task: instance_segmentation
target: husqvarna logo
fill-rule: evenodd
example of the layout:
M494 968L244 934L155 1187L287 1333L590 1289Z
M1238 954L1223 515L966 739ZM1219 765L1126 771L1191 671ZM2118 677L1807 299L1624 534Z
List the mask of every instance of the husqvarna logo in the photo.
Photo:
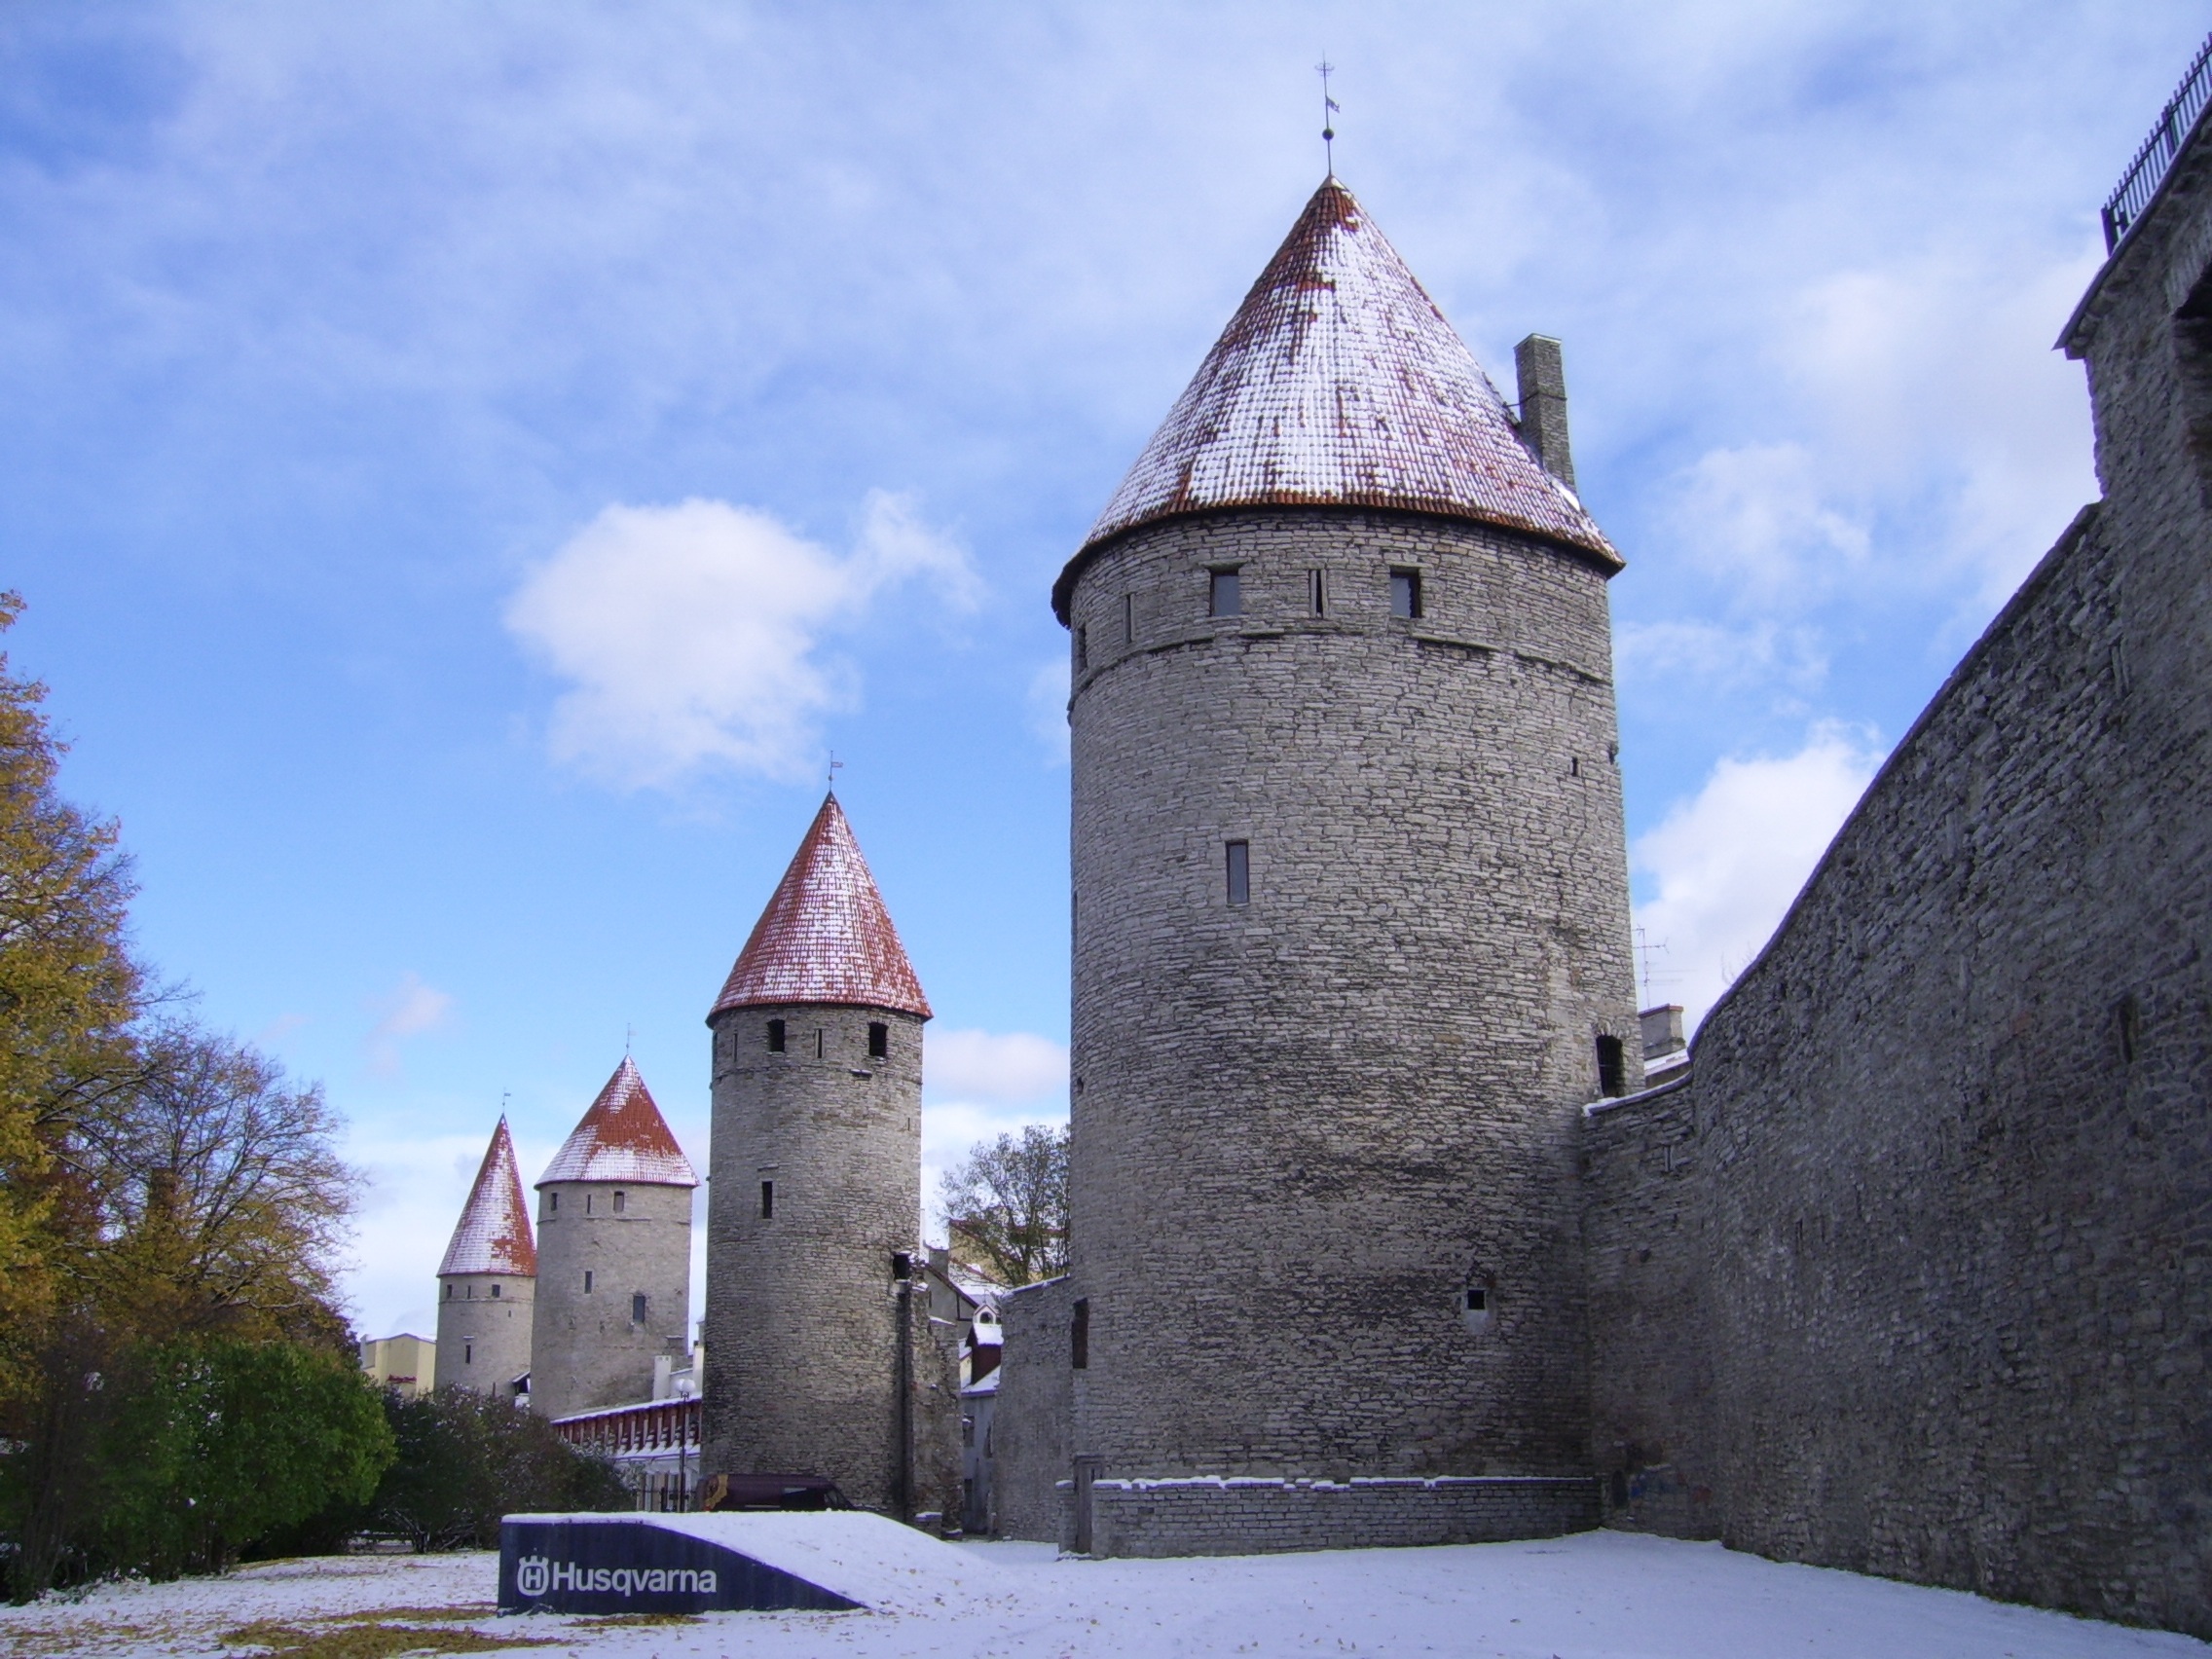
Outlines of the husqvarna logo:
M550 1561L546 1556L527 1556L520 1559L517 1568L516 1585L518 1593L525 1597L535 1598L543 1596L550 1587Z

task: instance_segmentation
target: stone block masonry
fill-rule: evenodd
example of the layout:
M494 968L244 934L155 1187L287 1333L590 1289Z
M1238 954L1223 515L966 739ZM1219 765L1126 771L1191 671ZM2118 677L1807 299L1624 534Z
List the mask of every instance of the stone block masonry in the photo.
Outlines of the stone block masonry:
M1504 530L1410 512L1296 508L1218 511L1147 526L1089 551L1069 596L1080 654L1074 691L1073 1295L1088 1305L1088 1363L1073 1375L1074 1453L1116 1480L1214 1474L1298 1480L1587 1475L1588 1394L1575 1141L1609 1041L1617 1089L1640 1081L1604 567L1594 559ZM1237 574L1233 614L1213 578Z
M1063 1276L1010 1292L998 1304L1004 1343L999 1394L993 1421L994 1455L992 1477L993 1526L1001 1537L1054 1542L1063 1534L1063 1503L1057 1488L1070 1479L1073 1454L1073 1376L1070 1352L1074 1296L1069 1279Z
M679 1359L688 1351L692 1188L644 1183L558 1182L539 1186L538 1261L531 1343L534 1409L548 1418L650 1399L656 1357Z
M1443 1477L1431 1479L1357 1479L1347 1482L1194 1478L1153 1481L1100 1480L1089 1486L1093 1553L1107 1558L1252 1554L1361 1547L1413 1547L1551 1537L1598 1527L1601 1514L1597 1484L1586 1478ZM1075 1549L1074 1483L1064 1482L1058 1493L1063 1514L1062 1548Z

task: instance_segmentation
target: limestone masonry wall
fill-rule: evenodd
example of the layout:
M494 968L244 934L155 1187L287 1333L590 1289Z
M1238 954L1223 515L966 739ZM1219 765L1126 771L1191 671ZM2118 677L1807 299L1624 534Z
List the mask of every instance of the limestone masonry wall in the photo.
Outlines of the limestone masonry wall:
M537 1229L538 1273L533 1322L533 1409L549 1418L650 1399L655 1356L681 1357L688 1348L692 1188L652 1184L560 1182L539 1188ZM645 1298L643 1321L635 1318L640 1294Z
M703 1470L715 1472L827 1474L859 1505L889 1513L898 1509L900 1340L892 1256L918 1251L923 1021L911 1014L846 1006L794 1004L731 1009L714 1018L714 1057ZM928 1337L928 1295L919 1290L911 1308L912 1387L943 1393ZM870 1057L869 1024L886 1025L889 1053ZM769 1049L768 1022L784 1021L785 1050ZM946 1498L915 1490L916 1507L940 1507ZM761 1213L764 1182L774 1183L773 1214ZM956 1402L946 1395L938 1408L956 1419Z
M1589 1134L1597 1457L1622 1499L1617 1518L1784 1556L2212 1635L2212 526L2205 511L2212 351L2197 317L2212 313L2212 164L2200 135L2085 301L2067 344L2090 362L2104 503L2080 518L1948 682L1842 830L1780 933L1698 1033L1690 1090L1597 1115Z
M514 1382L532 1369L535 1278L522 1274L454 1274L440 1278L437 1331L437 1387L459 1386L511 1400Z
M998 1534L1012 1538L1057 1542L1062 1531L1062 1503L1056 1484L1070 1478L1072 1463L1073 1373L1069 1366L1070 1321L1074 1297L1069 1279L1059 1277L1005 1295L998 1305L1004 1339L1000 1384L994 1414L993 1507Z
M1627 1088L1640 1077L1604 573L1587 559L1514 534L1416 513L1287 508L1225 511L1148 526L1093 552L1075 580L1072 1292L1088 1303L1089 1365L1074 1375L1075 1454L1097 1456L1108 1478L1199 1475L1300 1477L1587 1474L1588 1388L1575 1157L1581 1108L1600 1093L1597 1039L1619 1039ZM1240 614L1208 615L1212 571L1237 570ZM1419 572L1419 615L1392 614L1392 572ZM1249 901L1229 892L1226 844L1248 846Z
M1406 1547L1548 1537L1594 1528L1601 1517L1596 1483L1586 1478L1445 1477L1429 1480L1360 1480L1348 1483L1266 1480L1101 1481L1092 1486L1093 1553L1110 1557L1230 1555L1337 1548L1352 1537L1369 1547Z

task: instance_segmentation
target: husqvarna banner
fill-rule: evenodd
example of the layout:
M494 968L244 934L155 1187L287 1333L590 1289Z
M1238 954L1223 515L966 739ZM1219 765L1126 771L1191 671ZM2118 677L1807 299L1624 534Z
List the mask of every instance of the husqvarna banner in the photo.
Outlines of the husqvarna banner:
M502 1521L498 1603L500 1612L545 1611L573 1614L683 1613L721 1610L851 1610L859 1604L710 1537L715 1516L605 1515L512 1516Z

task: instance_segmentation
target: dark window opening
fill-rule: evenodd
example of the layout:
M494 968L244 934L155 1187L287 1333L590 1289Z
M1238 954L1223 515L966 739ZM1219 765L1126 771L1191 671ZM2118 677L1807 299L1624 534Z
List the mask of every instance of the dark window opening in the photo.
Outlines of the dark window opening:
M826 1050L826 1031L819 1027L815 1034L815 1051L817 1059L825 1057Z
M587 1216L593 1212L594 1197L588 1193L586 1196L586 1212Z
M1487 1312L1487 1288L1471 1285L1465 1292L1465 1303L1466 1310L1472 1312Z
M1088 1345L1088 1299L1079 1299L1074 1302L1071 1329L1071 1368L1076 1369L1087 1369Z
M1226 844L1227 898L1230 904L1241 906L1248 903L1250 891L1249 872L1249 843L1243 840L1234 840Z
M618 1191L613 1194L612 1200L612 1208L615 1213L626 1213L626 1193Z
M648 1303L645 1293L633 1293L631 1304L631 1322L640 1325L646 1323Z
M1313 615L1326 614L1326 587L1324 571L1317 569L1308 571L1308 581L1309 609Z
M445 1298L449 1300L453 1299L454 1291L454 1287L450 1282L445 1286Z
M894 1252L891 1259L893 1277L896 1281L909 1281L913 1273L913 1263L911 1255L905 1252Z
M889 1026L883 1022L870 1022L868 1028L868 1053L871 1058L881 1059L889 1057Z
M548 1213L557 1213L558 1209L559 1196L557 1191L548 1193L547 1197L548 1204Z
M583 1291L588 1294L592 1292L594 1287L594 1272L590 1270L586 1270L583 1274Z
M464 1344L464 1364L472 1364L472 1343L470 1344Z
M1215 570L1210 572L1209 601L1209 615L1216 617L1234 617L1241 614L1240 592L1240 572L1237 569Z
M786 1022L779 1018L766 1021L766 1041L768 1050L773 1052L786 1052Z
M492 1299L501 1299L501 1285L496 1281L491 1287L491 1295Z
M1133 594L1124 594L1123 602L1123 642L1124 645L1133 645Z
M1391 611L1394 616L1411 619L1419 619L1423 615L1421 571L1414 570L1393 570L1390 573Z
M1600 1035L1596 1041L1601 1094L1609 1097L1618 1096L1625 1092L1625 1059L1623 1043L1617 1036Z
M2136 1057L2140 1040L2140 1006L2133 994L2121 998L2117 1008L2119 1039L2122 1064L2132 1064Z
M773 1219L775 1200L775 1184L773 1180L762 1180L760 1184L760 1219Z
M1078 624L1075 631L1075 647L1076 667L1078 672L1088 671L1088 624Z

